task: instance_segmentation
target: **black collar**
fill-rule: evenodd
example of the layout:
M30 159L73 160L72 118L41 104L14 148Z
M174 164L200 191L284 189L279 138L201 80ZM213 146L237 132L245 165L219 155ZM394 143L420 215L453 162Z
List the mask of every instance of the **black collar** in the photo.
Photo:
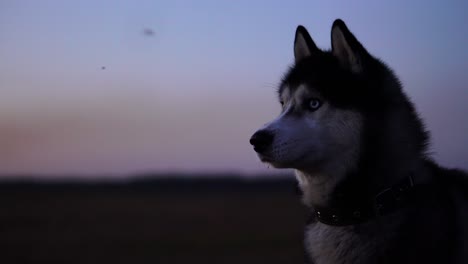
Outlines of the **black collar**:
M344 208L316 208L308 222L318 221L328 225L339 226L353 225L365 222L372 218L390 213L404 206L414 191L414 184L413 177L410 175L397 184L380 192L372 199L367 204Z

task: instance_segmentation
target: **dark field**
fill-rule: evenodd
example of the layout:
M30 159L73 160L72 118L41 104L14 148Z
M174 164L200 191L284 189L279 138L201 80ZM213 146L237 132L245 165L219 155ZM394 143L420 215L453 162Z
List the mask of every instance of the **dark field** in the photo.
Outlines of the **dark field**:
M304 208L300 204L294 181L290 180L253 181L229 180L146 180L124 184L76 184L64 183L46 184L8 183L0 184L0 263L209 263L303 263L302 226L305 220Z

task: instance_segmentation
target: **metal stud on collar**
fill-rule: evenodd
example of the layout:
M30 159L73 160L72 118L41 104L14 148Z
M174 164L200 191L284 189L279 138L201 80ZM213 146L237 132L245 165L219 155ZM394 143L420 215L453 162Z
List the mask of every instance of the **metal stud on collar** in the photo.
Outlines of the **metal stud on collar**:
M337 215L333 214L332 217L333 221L336 222L338 221L338 219Z

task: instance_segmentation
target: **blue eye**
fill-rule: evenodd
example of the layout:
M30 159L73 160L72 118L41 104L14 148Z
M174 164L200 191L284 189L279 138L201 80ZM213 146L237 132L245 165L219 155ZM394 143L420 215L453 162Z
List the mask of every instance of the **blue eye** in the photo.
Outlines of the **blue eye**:
M315 98L313 98L309 100L308 105L309 110L314 111L321 107L321 101Z

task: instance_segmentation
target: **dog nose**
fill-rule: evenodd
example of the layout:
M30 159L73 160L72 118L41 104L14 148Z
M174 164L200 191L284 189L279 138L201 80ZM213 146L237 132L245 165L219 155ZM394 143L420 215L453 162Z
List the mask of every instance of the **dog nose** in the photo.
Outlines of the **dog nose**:
M274 134L269 131L265 130L260 130L253 134L253 135L250 139L250 144L255 148L253 149L257 152L261 152L263 151L270 146L273 141L274 135Z

